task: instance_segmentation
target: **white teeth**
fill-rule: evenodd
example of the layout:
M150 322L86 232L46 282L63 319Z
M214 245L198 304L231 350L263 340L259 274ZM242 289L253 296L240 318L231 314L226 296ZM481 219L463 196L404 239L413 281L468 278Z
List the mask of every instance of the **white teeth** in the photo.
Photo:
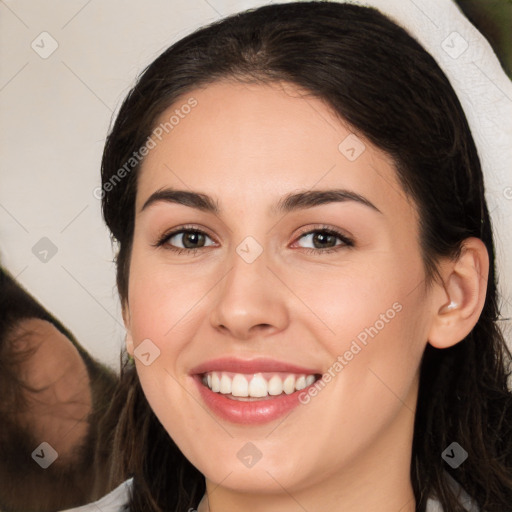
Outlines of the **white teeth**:
M232 381L231 388L231 392L233 396L243 397L247 397L249 394L249 385L247 380L244 376L240 374L236 374Z
M288 375L285 379L283 383L283 389L286 394L290 394L294 392L295 390L295 377L292 375Z
M215 373L211 374L211 387L212 391L217 392L221 391L220 390L220 379L218 375L214 372Z
M267 396L268 392L268 388L266 380L259 374L255 374L251 381L249 385L249 396L254 397L262 397Z
M268 385L268 391L269 395L278 395L282 394L283 390L283 384L282 380L279 376L275 375L269 380Z
M296 380L295 384L295 388L298 390L304 389L306 386L306 378L305 376L301 376ZM314 377L313 378L314 380Z
M261 373L250 375L236 373L218 372L209 372L203 376L202 383L216 393L229 394L236 397L255 397L253 398L266 397L267 395L276 396L282 394L291 394L308 386L314 383L316 379L314 375L298 375L290 374L283 376L276 374L271 377L268 381Z
M222 376L220 380L220 393L225 394L230 394L232 386L231 385L232 382L230 378L226 374L222 374Z

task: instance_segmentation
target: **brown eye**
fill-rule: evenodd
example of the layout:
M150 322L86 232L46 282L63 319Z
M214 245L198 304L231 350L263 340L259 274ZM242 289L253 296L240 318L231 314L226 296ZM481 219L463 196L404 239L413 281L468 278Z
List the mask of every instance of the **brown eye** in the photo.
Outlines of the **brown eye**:
M200 230L196 229L183 229L175 230L170 233L165 234L155 245L179 253L190 253L195 254L200 249L207 247L205 243L207 239L212 239L207 234Z
M168 238L167 242L170 243L173 238L176 238L181 241L184 247L189 249L198 248L198 246L203 246L205 239L206 235L200 232L196 231L182 231Z
M330 228L320 228L308 231L302 234L299 238L299 240L307 237L312 242L314 247L312 248L303 247L307 252L320 254L331 253L347 247L353 247L354 244L352 240L351 240L341 233ZM341 243L337 243L337 239L341 241Z

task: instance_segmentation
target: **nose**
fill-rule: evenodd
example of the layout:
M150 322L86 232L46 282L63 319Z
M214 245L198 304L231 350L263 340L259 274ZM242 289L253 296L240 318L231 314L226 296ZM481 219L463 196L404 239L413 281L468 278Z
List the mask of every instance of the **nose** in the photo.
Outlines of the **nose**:
M219 331L223 334L239 340L248 340L255 336L268 336L285 329L288 323L289 317L286 302L289 298L286 294L286 288L276 276L275 271L270 269L265 249L254 261L246 260L235 252L230 260L231 266L226 275L217 288L214 305L210 315L210 322L213 328Z

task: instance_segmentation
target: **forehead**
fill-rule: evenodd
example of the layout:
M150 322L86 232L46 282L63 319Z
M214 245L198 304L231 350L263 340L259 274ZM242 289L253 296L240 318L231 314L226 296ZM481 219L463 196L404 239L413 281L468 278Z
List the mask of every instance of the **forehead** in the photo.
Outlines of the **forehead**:
M410 213L411 205L398 181L393 163L388 156L358 134L323 101L305 93L291 84L247 84L222 80L182 96L160 116L155 125L158 135L152 137L156 144L149 152L142 165L138 181L137 212L156 189L167 187L199 191L218 199L221 205L232 201L240 204L275 203L279 197L295 190L342 188L370 197L374 204L387 205L399 214Z

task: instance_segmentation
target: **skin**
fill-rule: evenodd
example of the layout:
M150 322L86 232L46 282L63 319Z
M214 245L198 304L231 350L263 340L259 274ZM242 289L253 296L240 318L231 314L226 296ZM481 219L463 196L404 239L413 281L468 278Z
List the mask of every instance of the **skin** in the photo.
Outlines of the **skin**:
M410 479L411 449L420 360L428 342L442 349L460 341L474 327L483 306L488 265L486 249L479 240L469 238L460 260L440 262L441 281L427 288L419 243L418 216L414 203L402 192L391 159L359 135L367 149L354 161L349 161L337 147L353 130L320 100L303 96L292 84L252 85L223 81L192 92L162 114L163 121L192 95L199 104L146 156L139 178L128 299L123 308L129 354L148 337L160 349L160 356L148 367L136 358L137 371L151 407L186 457L206 476L207 492L199 507L200 512L229 512L239 510L286 512L305 510L414 512L415 502ZM402 308L308 405L301 405L286 417L258 426L240 426L217 417L205 407L188 371L201 362L225 355L249 359L265 356L326 372L364 329L374 325L397 302ZM367 198L380 212L354 201L334 202L276 216L269 207L288 193L342 187ZM202 192L216 199L222 212L218 215L163 201L140 210L150 195L164 186ZM209 235L197 254L177 254L166 248L153 246L162 234L187 223ZM321 224L340 231L354 241L354 247L344 246L340 239L319 246L306 234ZM261 255L248 265L235 249L249 235L264 249ZM237 453L249 440L262 452L262 458L249 469L238 459ZM173 245L183 248L183 234L172 238ZM324 248L336 245L339 251L323 254Z

